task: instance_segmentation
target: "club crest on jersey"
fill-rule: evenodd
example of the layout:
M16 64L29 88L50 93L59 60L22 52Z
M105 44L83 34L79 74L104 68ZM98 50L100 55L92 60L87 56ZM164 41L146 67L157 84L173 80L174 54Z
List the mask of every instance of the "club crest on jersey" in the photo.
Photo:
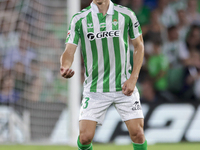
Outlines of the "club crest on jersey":
M118 30L114 30L110 31L107 31L99 32L95 34L95 33L90 32L87 34L87 38L91 41L95 39L109 38L112 37L119 37L120 33L120 31Z
M116 26L118 23L117 19L114 19L112 23L112 24Z
M93 28L93 23L88 23L87 26L87 28Z

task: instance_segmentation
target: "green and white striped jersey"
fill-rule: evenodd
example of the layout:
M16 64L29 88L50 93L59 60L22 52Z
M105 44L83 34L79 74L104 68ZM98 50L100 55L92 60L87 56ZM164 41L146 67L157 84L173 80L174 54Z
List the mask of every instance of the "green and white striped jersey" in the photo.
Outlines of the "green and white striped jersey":
M93 3L88 7L84 9L80 12L74 15L71 21L66 42L67 43L78 45L80 39L81 44L82 48L82 54L84 59L85 69L85 73L84 92L104 92L121 91L123 83L130 77L130 71L131 69L130 60L129 41L128 34L132 40L136 38L142 34L141 28L137 19L134 13L129 9L125 7L119 5L113 4L110 0L109 8L106 15L104 17L99 11L97 6Z

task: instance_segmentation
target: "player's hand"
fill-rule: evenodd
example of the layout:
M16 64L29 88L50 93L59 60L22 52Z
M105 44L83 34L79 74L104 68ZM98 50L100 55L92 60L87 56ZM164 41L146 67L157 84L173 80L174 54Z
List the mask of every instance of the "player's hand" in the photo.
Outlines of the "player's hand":
M67 78L71 78L74 74L75 73L72 69L61 67L60 69L60 73L62 77Z
M132 80L130 79L128 79L124 84L122 88L122 90L123 94L127 96L131 96L135 88L136 82L137 82L137 78L136 78Z

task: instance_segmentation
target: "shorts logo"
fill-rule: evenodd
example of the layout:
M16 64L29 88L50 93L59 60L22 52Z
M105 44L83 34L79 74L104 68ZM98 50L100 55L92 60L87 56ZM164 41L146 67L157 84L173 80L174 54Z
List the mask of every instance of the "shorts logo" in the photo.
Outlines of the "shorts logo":
M100 32L95 34L91 32L87 34L87 38L91 41L95 39L99 39L113 37L119 37L120 33L120 31L118 30L113 30L111 31L106 31Z
M136 28L139 26L139 22L137 21L134 25L135 29Z
M135 101L135 103L133 105L132 109L133 111L137 110L141 110L141 106L139 101Z

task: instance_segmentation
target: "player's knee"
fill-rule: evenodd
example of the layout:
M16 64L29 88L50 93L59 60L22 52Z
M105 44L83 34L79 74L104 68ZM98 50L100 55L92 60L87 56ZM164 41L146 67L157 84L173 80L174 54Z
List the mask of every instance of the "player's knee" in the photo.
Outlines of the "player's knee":
M82 135L81 133L79 137L80 139L80 143L83 145L87 145L91 143L93 138L93 136L89 134L82 133Z
M144 143L145 139L144 134L143 132L138 132L136 135L136 142L139 143Z
M136 131L131 133L130 135L133 142L136 143L144 143L145 140L144 133L142 129L138 130L136 130Z

